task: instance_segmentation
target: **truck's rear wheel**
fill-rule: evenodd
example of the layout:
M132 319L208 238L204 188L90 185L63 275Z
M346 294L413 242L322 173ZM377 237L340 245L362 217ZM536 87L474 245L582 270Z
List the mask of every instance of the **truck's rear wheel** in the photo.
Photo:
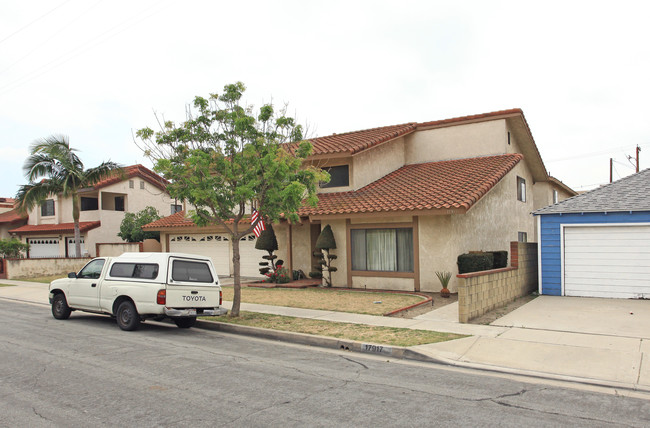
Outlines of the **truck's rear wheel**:
M52 313L55 319L64 320L70 318L71 310L68 305L64 293L58 293L53 297L52 304Z
M196 317L185 317L181 318L174 318L174 321L179 328L189 328L195 325L196 321Z
M140 317L135 306L132 302L127 300L121 303L118 307L116 315L117 325L123 330L128 331L132 331L138 329L140 322Z

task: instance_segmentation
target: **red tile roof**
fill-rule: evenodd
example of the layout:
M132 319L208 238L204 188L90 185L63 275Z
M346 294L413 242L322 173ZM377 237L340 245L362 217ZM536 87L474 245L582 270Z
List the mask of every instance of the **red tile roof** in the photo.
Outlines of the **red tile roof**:
M195 225L192 220L185 217L185 211L179 211L179 212L152 222L141 227L144 229L152 229L174 227L191 227Z
M510 116L523 115L523 111L518 108L510 109L474 115L460 117L427 122L422 122L417 124L417 128L423 128L440 126L451 125L461 122L466 122L479 121L485 119L493 119L499 116Z
M128 166L123 168L123 173L118 173L114 174L110 177L100 181L93 186L94 189L99 189L137 176L142 178L152 184L164 190L168 184L167 180L161 177L154 172L140 164Z
M349 132L341 134L335 134L328 136L309 139L313 147L312 156L340 153L345 153L354 154L382 143L415 131L416 127L416 123L408 123L406 124L389 126L359 131Z
M58 224L25 225L9 231L10 233L23 234L50 233L74 233L74 223L61 223ZM81 233L98 227L101 225L101 221L94 221L90 222L80 222L79 224Z
M12 223L27 219L29 217L25 214L20 214L17 209L13 209L13 210L2 213L0 213L0 223Z
M314 138L308 140L312 143L313 149L312 156L337 154L344 153L352 155L377 145L388 141L411 133L419 129L423 129L434 127L448 126L458 124L465 122L471 122L487 120L493 120L498 117L508 117L521 115L523 118L523 110L516 108L493 112L434 121L417 123L409 123L382 127Z
M524 157L520 154L502 155L407 165L356 191L319 194L319 201L316 207L305 206L298 213L303 216L388 212L461 209L466 211L493 187Z
M197 225L195 225L191 218L186 218L186 211L181 211L174 214L160 219L143 226L141 227L144 229L151 229L155 230L163 228L193 227ZM246 217L241 220L240 223L250 223L250 218ZM232 223L232 221L228 221L227 223Z

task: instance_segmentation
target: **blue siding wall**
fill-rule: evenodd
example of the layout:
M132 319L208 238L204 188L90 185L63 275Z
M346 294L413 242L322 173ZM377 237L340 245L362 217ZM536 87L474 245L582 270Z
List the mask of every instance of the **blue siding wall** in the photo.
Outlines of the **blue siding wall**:
M616 212L614 213L554 214L550 214L540 215L541 219L541 225L540 239L541 247L540 251L541 263L541 270L542 294L553 295L561 295L561 249L560 242L561 236L560 229L560 224L582 224L605 223L650 223L650 212Z

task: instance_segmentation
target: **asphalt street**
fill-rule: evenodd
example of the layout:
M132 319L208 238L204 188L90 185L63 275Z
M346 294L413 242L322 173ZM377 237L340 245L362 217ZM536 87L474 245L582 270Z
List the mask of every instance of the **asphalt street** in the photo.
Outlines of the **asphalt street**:
M221 426L500 426L650 426L650 400L639 398L525 382L464 370L452 370L432 364L412 363L340 351L330 351L195 329L184 330L168 324L147 322L136 332L122 332L110 317L74 313L68 321L54 320L47 306L0 300L0 426L48 427L55 426L194 426L207 424Z

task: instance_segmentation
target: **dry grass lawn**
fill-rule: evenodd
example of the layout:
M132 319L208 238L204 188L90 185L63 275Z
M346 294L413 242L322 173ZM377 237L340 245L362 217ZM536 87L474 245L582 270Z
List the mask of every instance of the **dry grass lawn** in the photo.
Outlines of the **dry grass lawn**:
M49 283L56 279L64 278L67 276L65 275L52 275L50 276L46 276L30 278L15 278L16 280L23 281L35 282L44 283Z
M443 333L432 331L385 327L307 319L242 311L237 319L228 316L218 317L205 317L205 319L234 324L286 331L332 337L363 342L405 347L447 341L467 336L449 333Z
M375 315L381 315L388 312L406 307L424 301L423 297L415 295L392 293L381 293L358 291L338 291L331 289L316 288L296 289L270 288L253 288L242 286L242 302L299 308L336 311ZM223 286L223 300L232 301L234 292L233 287Z

